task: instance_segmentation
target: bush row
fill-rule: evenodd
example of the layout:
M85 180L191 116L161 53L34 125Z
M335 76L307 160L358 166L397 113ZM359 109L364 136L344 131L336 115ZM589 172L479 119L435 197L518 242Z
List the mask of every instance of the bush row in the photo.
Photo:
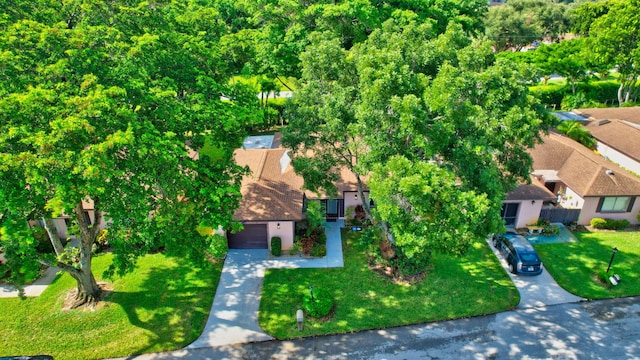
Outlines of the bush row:
M602 218L593 218L590 222L592 227L598 229L602 229L617 230L627 228L630 224L629 220L624 219L618 220L614 219Z
M590 102L605 103L617 100L617 92L620 85L613 81L598 81L600 82L582 83L576 84L576 94L583 93L586 101ZM530 93L540 100L542 104L560 110L562 106L563 99L568 96L572 96L571 85L542 85L540 86L534 86L530 88Z

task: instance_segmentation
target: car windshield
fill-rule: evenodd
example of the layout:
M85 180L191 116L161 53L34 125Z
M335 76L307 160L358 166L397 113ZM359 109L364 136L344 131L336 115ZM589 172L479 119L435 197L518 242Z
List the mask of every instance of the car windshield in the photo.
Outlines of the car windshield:
M524 262L538 262L540 261L538 257L535 253L523 253L522 252L521 257Z

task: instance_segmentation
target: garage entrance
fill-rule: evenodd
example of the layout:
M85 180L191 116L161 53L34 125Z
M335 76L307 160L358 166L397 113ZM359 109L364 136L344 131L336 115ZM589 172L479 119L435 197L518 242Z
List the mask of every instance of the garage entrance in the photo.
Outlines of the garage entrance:
M244 229L235 234L228 233L228 244L230 249L264 249L268 248L267 231L267 224L244 224Z

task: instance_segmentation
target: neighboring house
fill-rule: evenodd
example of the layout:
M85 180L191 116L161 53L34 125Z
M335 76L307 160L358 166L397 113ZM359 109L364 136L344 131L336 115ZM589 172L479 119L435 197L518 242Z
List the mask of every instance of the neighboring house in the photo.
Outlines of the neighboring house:
M638 223L637 216L640 211L640 201L636 201L640 194L640 179L619 166L598 155L575 141L556 133L551 133L543 138L543 143L535 146L530 152L533 159L533 175L539 179L543 184L557 196L556 203L558 207L566 209L581 209L577 222L584 225L589 224L591 219L595 217L618 219L628 219L633 225Z
M336 184L338 197L330 197L303 190L304 179L295 173L287 150L279 146L280 133L272 136L249 137L244 143L244 148L235 150L235 160L238 165L247 166L252 172L243 178L241 189L242 199L239 207L234 214L234 219L243 223L244 229L234 234L228 232L229 248L268 248L272 237L277 236L281 238L283 250L289 249L293 243L296 222L303 220L307 201L317 200L321 202L328 222L345 217L345 213L348 208L363 203L358 197L356 179L349 171L342 171L340 179Z
M629 107L627 108L603 108L574 110L574 112L588 120L586 127L597 141L597 150L601 155L640 176L640 107Z

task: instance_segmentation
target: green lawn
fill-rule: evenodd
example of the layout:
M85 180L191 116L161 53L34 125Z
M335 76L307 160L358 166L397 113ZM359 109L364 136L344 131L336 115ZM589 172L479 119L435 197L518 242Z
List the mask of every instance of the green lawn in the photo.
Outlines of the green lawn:
M353 233L343 231L344 268L330 269L271 269L266 272L260 306L259 321L262 328L270 334L280 339L322 334L339 333L412 324L493 313L514 308L519 303L519 293L485 242L477 244L467 256L460 258L449 256L436 256L433 260L433 269L422 282L412 285L398 285L370 270L364 252L357 245ZM309 286L326 289L334 295L336 304L333 317L325 321L307 319L303 332L297 330L295 311L300 308L303 295L308 291Z
M640 295L640 232L584 232L586 233L574 233L580 241L575 243L547 244L534 245L537 251L542 259L547 270L563 288L578 296L590 299L598 299ZM621 276L622 281L618 286L612 287L604 286L596 281L594 275L598 272L605 272L612 254L612 247L616 247L620 250L615 256L610 274L616 273Z
M41 296L24 300L16 298L0 299L0 356L48 354L58 359L91 359L123 356L182 348L197 339L206 323L223 263L197 268L185 261L155 254L142 257L135 272L111 281L114 289L105 299L105 306L95 311L61 311L61 305L68 291L75 286L75 281L68 275L59 276L45 291ZM94 273L101 282L101 274L111 262L111 255L99 255L94 260Z

